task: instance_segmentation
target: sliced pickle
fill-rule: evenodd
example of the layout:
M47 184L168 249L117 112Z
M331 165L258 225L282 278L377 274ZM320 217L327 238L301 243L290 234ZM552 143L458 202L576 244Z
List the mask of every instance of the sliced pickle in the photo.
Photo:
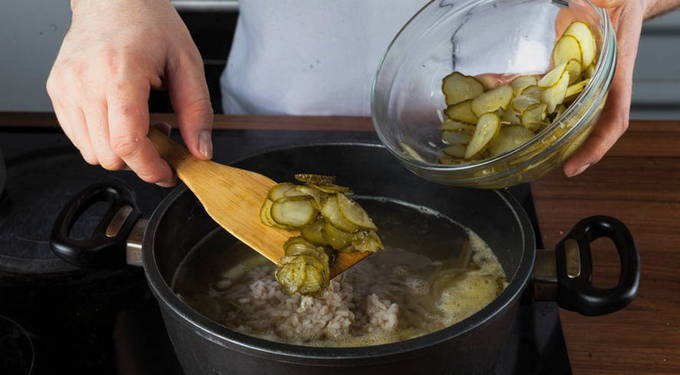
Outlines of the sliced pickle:
M447 119L442 124L440 127L441 130L447 132L474 132L474 125L458 121Z
M308 247L315 248L315 246L310 242L303 238L299 236L295 236L288 239L283 245L284 249L286 249L290 246L295 245L302 245Z
M305 295L315 295L322 291L328 284L330 280L329 266L320 259L309 255L296 255L294 256L286 256L281 259L279 266L275 274L276 279L287 292L291 294L298 293Z
M377 228L363 208L356 202L343 194L349 192L349 188L336 185L324 176L306 174L297 176L298 180L314 181L315 185L308 182L304 185L286 184L276 184L267 195L278 198L274 201L266 197L260 211L260 219L266 225L293 230L300 229L300 235L288 239L283 245L284 255L279 261L275 276L277 281L288 294L319 295L330 283L330 261L334 261L336 252L332 249L346 251L376 251L383 248L382 242L376 232Z
M307 266L301 262L293 262L286 257L284 257L279 261L281 262L275 274L277 281L288 294L294 294L298 292L304 283L307 277L306 268Z
M294 177L296 180L304 183L317 184L334 184L336 180L336 176L332 176L313 174L295 174Z
M564 62L556 67L545 75L538 81L537 86L541 88L549 88L554 86L558 84L563 75L566 71L567 62Z
M322 192L330 194L342 193L346 193L350 194L352 193L349 187L342 186L333 184L308 184L309 186L314 188Z
M468 144L472 136L471 133L474 132L474 127L470 126L471 131L444 131L442 134L442 141L447 144L452 145L460 145L460 144L464 145Z
M445 96L446 104L449 105L453 105L476 97L483 93L484 89L483 85L476 79L474 77L466 76L458 72L454 72L443 79L442 89Z
M336 196L340 212L345 219L362 229L377 230L377 227L363 208L357 203L343 194L339 194Z
M536 130L545 125L545 121L546 115L547 104L543 103L538 103L533 105L526 109L522 116L521 122L523 126L531 130Z
M272 219L271 214L271 208L274 202L270 199L266 199L261 208L260 213L260 218L262 223L269 226L274 227L285 229L294 229L288 226L278 224Z
M581 48L582 56L581 62L583 67L586 68L594 62L597 51L596 41L593 33L590 27L582 22L578 21L570 24L564 33L565 36L573 36L578 41Z
M329 261L329 257L323 247L316 247L313 245L308 246L302 243L296 242L285 247L285 252L286 256L294 256L303 255L310 256L317 259L321 263L313 263L318 269L320 265L327 264ZM292 239L297 239L302 237L295 237Z
M324 225L323 230L323 234L326 241L331 247L337 250L343 249L347 247L351 242L354 238L353 234L346 231L340 229L336 227L327 221Z
M500 119L498 115L494 113L487 113L482 115L479 120L472 138L466 149L465 158L469 160L483 152L493 138L497 135L500 128Z
M582 62L582 58L581 47L577 39L571 35L563 35L557 42L554 47L552 56L554 65L558 66L563 63L567 62L571 60L575 60L580 66Z
M486 92L474 99L471 104L471 108L474 114L478 117L486 113L494 112L499 109L507 109L508 106L513 96L513 90L511 86L507 85L503 85Z
M537 86L530 86L521 91L523 92L520 94L523 96L527 96L532 97L538 100L540 100L542 93L545 90Z
M292 189L288 190L284 195L285 197L306 196L311 197L314 201L316 210L320 210L322 205L328 195L316 187L309 185L297 185Z
M314 207L313 200L306 197L284 197L274 202L271 207L271 217L278 224L295 228L298 228L311 223L315 220L318 212Z
M323 230L324 220L318 220L313 223L303 226L300 230L302 237L308 241L316 245L326 245L327 243L323 235Z
M448 106L445 111L445 113L449 119L463 122L472 124L477 122L477 117L472 109L472 100L468 100L457 104Z
M592 78L592 75L593 77L595 70L595 68L592 64L586 68L583 73L583 78Z
M547 105L547 113L553 113L558 105L564 102L566 95L567 89L569 86L569 72L565 71L559 81L553 86L544 90L542 94L541 101Z
M459 101L447 101L448 106L445 111L448 118L441 125L443 147L436 161L441 164L461 164L483 159L508 152L526 142L542 129L563 115L584 89L596 71L597 48L595 35L589 25L581 21L571 23L561 37L556 41L551 54L553 69L542 75L503 76L494 74L481 75L470 81L475 83L475 95L466 96L455 94ZM470 78L454 72L447 78L454 82ZM483 92L479 92L479 86L483 86Z
M566 91L565 97L572 97L572 96L580 94L588 83L590 79L586 79L584 80L576 83L568 87Z
M535 134L530 130L522 126L508 126L502 128L498 136L493 140L489 146L489 150L492 155L495 156L502 154L515 149L534 137Z
M325 202L322 208L321 213L324 218L331 224L336 227L344 231L352 233L358 230L359 226L351 222L344 217L341 212L338 202L337 196L330 196Z
M403 142L400 142L400 146L401 146L405 154L415 160L422 161L420 162L425 162L425 161L419 153L409 145Z
M561 104L557 106L555 114L555 118L557 118L563 114L566 110L568 108L563 104Z
M312 268L308 267L306 269L307 274L305 282L300 288L298 293L305 295L310 295L315 296L319 294L327 286L326 277L324 277L322 273Z
M503 113L501 117L501 123L504 124L514 125L518 125L521 123L519 115L514 111L512 110L505 110L507 111L503 111Z
M489 90L494 88L498 86L501 82L501 75L495 74L481 74L474 77L484 86L485 90Z
M325 259L321 258L317 258L316 256L304 254L298 255L287 255L281 258L278 263L280 268L285 265L290 264L302 264L309 268L316 270L323 274L325 271L324 263Z
M514 98L511 103L512 108L519 114L523 113L528 107L541 101L539 99L532 96L526 95L521 95Z
M447 155L445 155L438 158L438 162L441 164L450 165L454 165L467 163L469 162L461 158L457 158L451 157Z
M269 191L268 195L268 199L275 201L284 197L285 193L292 189L296 187L296 185L291 183L279 183L272 187Z
M375 231L363 231L356 234L351 242L350 246L354 251L367 252L374 252L383 249L384 247L381 240Z
M571 84L575 82L581 77L582 69L580 62L579 62L575 60L569 60L567 63L567 71L569 74L569 83Z
M456 158L464 158L467 146L464 144L454 144L456 145L449 146L443 149L442 150L443 153L451 157Z
M514 79L511 83L515 96L519 96L524 89L530 86L535 86L537 83L537 76L533 75L523 75L525 76L520 76Z
M293 255L309 255L316 256L321 254L325 255L327 254L320 250L315 245L301 237L299 236L289 238L283 245L283 249L286 255L292 256Z

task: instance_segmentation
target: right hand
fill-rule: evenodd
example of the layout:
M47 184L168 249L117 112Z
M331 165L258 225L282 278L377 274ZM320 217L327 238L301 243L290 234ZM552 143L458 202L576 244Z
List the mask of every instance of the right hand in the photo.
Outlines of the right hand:
M72 0L72 22L47 81L47 89L61 127L88 163L112 170L128 167L145 181L168 187L175 184L176 178L167 163L162 160L147 137L149 126L148 98L150 89L167 88L183 139L192 154L205 160L212 157L211 131L213 115L201 57L187 29L168 0Z

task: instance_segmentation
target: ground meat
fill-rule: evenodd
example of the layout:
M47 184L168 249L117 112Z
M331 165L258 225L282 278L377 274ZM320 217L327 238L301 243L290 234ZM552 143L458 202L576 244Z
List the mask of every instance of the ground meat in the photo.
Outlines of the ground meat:
M393 250L377 253L331 281L328 288L316 297L287 294L274 278L275 266L265 260L231 279L226 275L202 291L180 296L188 303L205 315L238 332L275 341L314 346L355 346L383 344L420 336L454 324L480 310L500 293L506 285L503 272L495 257L487 247L476 251L484 255L473 259L473 267L465 272L444 263L422 260L418 255L400 250ZM400 264L385 262L387 258L403 260Z

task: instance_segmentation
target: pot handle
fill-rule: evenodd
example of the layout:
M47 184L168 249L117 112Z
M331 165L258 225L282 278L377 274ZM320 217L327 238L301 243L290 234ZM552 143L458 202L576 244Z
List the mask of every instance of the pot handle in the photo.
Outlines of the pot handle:
M128 236L141 216L141 213L134 203L133 195L127 188L113 184L109 183L90 186L75 196L58 215L50 237L50 244L54 253L67 262L80 267L120 267L126 264L126 241ZM98 202L105 202L111 205L98 223L90 238L82 240L71 238L70 231L81 216L86 210Z
M593 216L580 221L557 245L555 249L558 287L557 301L560 307L587 315L592 316L610 313L621 309L630 303L637 293L640 279L640 266L639 257L635 243L629 230L623 223L614 218L606 216ZM597 288L592 283L592 260L590 243L601 237L609 237L615 245L620 259L620 273L617 285L612 288Z

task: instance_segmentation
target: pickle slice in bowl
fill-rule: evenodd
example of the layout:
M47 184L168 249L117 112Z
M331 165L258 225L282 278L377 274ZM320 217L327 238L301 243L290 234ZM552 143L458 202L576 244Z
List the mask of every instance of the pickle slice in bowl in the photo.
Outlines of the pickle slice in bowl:
M547 108L547 104L543 103L537 103L527 108L522 115L522 126L530 130L536 130L540 128L545 125L546 113Z
M490 153L495 156L508 152L520 146L529 140L534 137L535 133L523 126L508 126L502 128L498 136L493 140L489 146Z
M541 99L547 106L547 113L553 113L558 105L564 102L569 84L569 73L565 70L559 80L555 85L544 90L542 94Z
M580 64L582 64L582 58L581 47L577 39L571 35L563 35L558 41L555 45L552 56L554 65L558 66L563 63L573 60L577 61Z
M498 115L494 113L488 113L481 116L478 122L472 138L466 149L465 158L469 160L478 155L485 150L488 145L498 133L500 126L500 119Z
M582 53L582 66L585 68L591 65L595 60L597 47L594 35L589 26L583 22L578 21L570 24L564 33L565 36L573 36L579 43Z
M508 106L513 97L513 90L511 86L507 85L503 85L488 91L482 94L473 100L472 99L471 108L474 114L478 117L486 113L493 112L499 109L505 110Z
M514 96L519 96L524 89L530 86L534 86L537 84L538 80L537 76L533 75L523 75L525 76L520 76L516 78L511 82L511 86L514 92Z
M443 93L444 93L447 105L454 105L464 101L476 98L478 96L484 92L484 86L476 78L464 75L458 72L454 72L443 79L442 88Z
M468 100L457 104L448 106L445 111L445 113L449 119L456 121L473 124L477 122L478 119L477 116L472 109L472 100Z

